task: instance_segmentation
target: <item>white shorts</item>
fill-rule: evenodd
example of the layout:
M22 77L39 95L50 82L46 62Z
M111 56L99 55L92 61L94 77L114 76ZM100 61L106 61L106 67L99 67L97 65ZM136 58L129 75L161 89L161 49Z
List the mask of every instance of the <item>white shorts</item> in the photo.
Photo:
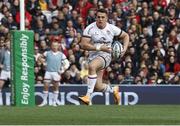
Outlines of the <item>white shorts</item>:
M60 80L60 76L58 72L49 72L47 71L45 72L44 81L47 82L55 81L59 82Z
M109 66L111 62L111 55L107 54L103 53L105 54L101 53L95 53L89 56L89 62L88 60L89 63L96 58L100 57L102 59L103 63L103 69Z
M8 71L2 70L0 76L0 80L6 80L10 79L10 71Z

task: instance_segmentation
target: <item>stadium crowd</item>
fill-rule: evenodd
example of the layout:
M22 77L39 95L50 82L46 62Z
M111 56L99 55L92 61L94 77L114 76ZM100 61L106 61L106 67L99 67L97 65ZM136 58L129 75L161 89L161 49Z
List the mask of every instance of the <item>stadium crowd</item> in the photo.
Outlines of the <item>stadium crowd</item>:
M43 83L43 80L46 62L41 62L37 59L41 54L50 49L51 42L58 41L60 45L60 50L67 56L70 63L69 69L64 72L61 77L61 84L83 84L87 83L88 67L87 60L88 52L81 49L78 43L80 42L83 31L86 26L95 21L96 14L96 10L100 8L104 8L108 11L109 17L109 22L119 27L127 32L130 37L130 43L126 55L118 61L112 60L111 64L104 72L104 81L113 84L135 84L139 85L146 84L180 84L180 0L24 0L26 1L25 8L26 8L25 15L25 25L27 30L33 30L35 34L34 40L35 46L34 48L35 52L35 60L36 62L35 67L36 83ZM10 30L14 30L19 29L20 21L19 4L19 0L1 0L0 5L0 49L4 48L6 41L10 40Z

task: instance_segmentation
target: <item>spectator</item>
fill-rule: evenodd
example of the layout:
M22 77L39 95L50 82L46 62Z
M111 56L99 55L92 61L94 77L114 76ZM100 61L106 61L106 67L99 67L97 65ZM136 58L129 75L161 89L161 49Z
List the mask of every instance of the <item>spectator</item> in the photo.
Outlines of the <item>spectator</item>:
M39 4L42 11L44 11L48 10L48 2L45 0L39 0L38 4Z
M94 22L95 22L95 10L94 9L90 9L86 20L86 25L88 25Z
M140 75L137 75L134 79L134 80L133 84L140 85L142 85L143 84L142 79Z
M147 79L148 75L148 69L146 65L145 64L141 64L143 65L141 66L138 74L142 79L142 83L145 84L147 84L148 78Z
M5 44L5 48L2 50L1 51L0 58L2 59L0 65L1 72L0 77L0 106L3 105L2 98L2 94L1 92L6 80L10 79L10 40L6 40Z
M66 25L67 19L66 19L64 14L60 8L58 11L57 17L59 21L59 25L61 29L62 28L64 31L66 29Z
M179 71L180 55L180 35L179 2L176 0L171 0L168 2L165 0L155 0L151 1L133 0L128 2L119 0L109 0L105 1L101 0L78 0L80 1L74 0L66 1L60 0L27 0L25 5L26 11L26 29L34 30L35 36L34 38L35 42L35 58L37 60L39 54L43 53L48 50L52 41L58 41L60 45L59 49L67 56L71 63L75 65L79 70L83 70L84 65L88 62L87 58L89 53L88 51L81 50L81 48L78 44L80 41L85 27L90 23L95 21L96 10L100 8L105 8L108 12L109 22L126 31L127 31L130 37L130 41L127 55L120 59L123 63L121 64L117 61L112 61L110 67L105 70L104 75L104 81L110 83L109 77L115 77L117 82L112 82L121 84L125 77L124 72L125 68L131 68L131 74L134 78L133 83L140 83L140 75L142 84L157 82L158 83L178 83L173 79L178 80L176 76ZM20 22L19 5L19 0L5 0L0 3L0 48L4 50L4 42L8 37L11 30L19 29ZM44 69L44 67L36 60L35 67L35 72L37 83L41 83ZM62 83L75 83L75 78L80 82L79 76L71 77L70 75L71 81L62 78ZM87 76L86 75L82 78L83 83L87 83ZM165 75L166 72L170 72L169 81L167 79ZM152 69L153 74L150 74ZM67 74L70 72L64 72Z
M180 64L178 63L177 62L174 56L170 56L167 63L166 64L166 72L178 73L180 70Z
M72 13L71 19L70 19L73 23L73 27L76 28L77 27L77 23L78 13L76 10L72 10L71 14Z
M123 84L124 76L121 74L120 73L117 77L117 84Z
M19 0L13 0L11 7L11 12L14 18L16 15L16 14L19 10Z
M165 71L166 67L165 69L164 59L161 57L159 57L158 60L158 66L159 72L158 76L161 77L163 77L164 74L166 70Z
M179 85L180 83L180 73L179 73L175 74L175 75L172 79L171 83L177 85Z
M87 50L83 52L82 55L79 59L79 64L81 64L81 68L83 69L85 63L86 64L88 61L89 52Z
M85 24L83 20L82 16L78 16L77 21L76 27L77 31L78 32L82 34L85 27Z
M27 29L31 29L31 27L32 15L27 11L25 11L25 26ZM19 26L20 24L20 11L17 11L16 15L15 16L16 21Z
M44 66L45 67L44 65L46 64L39 61L36 61L35 68L35 78L36 84L42 84L43 82L43 80L45 72Z
M85 23L85 19L86 19L88 14L88 10L94 6L89 2L87 1L89 0L79 0L78 5L77 3L76 9L78 12L79 14L80 12L80 17L81 15L84 20L83 22Z
M162 84L167 84L167 85L171 83L170 80L170 74L171 73L167 72L165 74L164 72L163 80L159 83Z
M61 9L64 15L66 20L69 20L71 18L71 14L70 11L71 11L69 7L69 5L68 7L65 3L65 5L63 5Z
M43 97L43 102L38 106L41 107L47 105L47 101L49 89L49 84L53 84L53 106L57 106L57 102L59 93L59 84L61 77L60 79L60 74L64 72L64 70L68 69L69 65L69 61L67 60L65 55L61 52L59 50L59 43L57 42L52 42L51 45L51 50L49 51L44 52L42 56L38 59L41 61L43 57L44 58L46 59L46 70L44 78L44 82ZM43 60L44 62L44 59Z
M43 41L40 41L40 47L39 51L41 54L45 52L45 51L49 51L50 49L45 40L41 40Z
M75 28L73 26L73 22L70 20L68 20L67 23L66 32L65 32L67 37L70 36L70 31L72 31L76 37L77 32Z
M71 64L70 68L69 69L69 70L71 77L75 78L78 73L80 73L80 72L76 66L75 64Z
M38 18L36 21L36 29L34 29L35 35L35 41L38 41L45 40L46 36L45 32L44 23L41 19Z
M134 77L130 74L132 74L131 71L132 71L131 68L127 67L126 66L124 73L124 81L121 83L126 84L132 84L134 79Z
M149 77L148 80L147 84L152 85L158 84L157 83L157 79L158 81L157 74L158 73L154 72L152 73L151 73L147 76Z
M73 85L74 84L82 84L83 83L82 78L81 79L80 73L77 73L74 79Z
M70 74L70 71L69 70L65 71L62 75L61 84L73 84L74 83L73 78Z
M58 25L60 24L58 18L54 17L52 17L52 24L51 22L52 26L50 29L49 35L50 34L52 36L59 36L64 34L64 33L63 29Z
M47 17L43 14L41 9L40 6L37 6L35 9L35 13L36 14L32 15L32 21L31 25L33 30L35 30L37 26L36 27L37 21L37 20L41 20L43 23L45 28L46 28L50 25L48 25L48 21Z
M110 84L117 84L118 83L115 75L113 72L113 71L109 73L109 80Z
M26 10L33 15L35 15L36 11L36 9L39 5L38 1L36 0L28 0L26 3Z
M37 62L39 57L41 54L40 55L38 46L35 46L34 54L35 62Z
M88 64L86 63L84 63L81 69L80 73L80 77L83 78L88 75Z
M12 14L9 14L8 18L7 16L7 28L9 28L9 30L17 30L18 28L18 26L13 17Z

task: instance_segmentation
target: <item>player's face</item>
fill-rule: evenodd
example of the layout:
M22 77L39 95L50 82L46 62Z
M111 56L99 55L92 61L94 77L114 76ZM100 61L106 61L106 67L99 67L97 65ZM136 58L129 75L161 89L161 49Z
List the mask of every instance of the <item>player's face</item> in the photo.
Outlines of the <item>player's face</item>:
M105 28L107 20L108 20L107 14L105 13L98 12L97 15L96 23L98 28L102 29Z
M56 52L56 50L57 52L59 48L59 44L57 42L53 42L51 46L52 50Z

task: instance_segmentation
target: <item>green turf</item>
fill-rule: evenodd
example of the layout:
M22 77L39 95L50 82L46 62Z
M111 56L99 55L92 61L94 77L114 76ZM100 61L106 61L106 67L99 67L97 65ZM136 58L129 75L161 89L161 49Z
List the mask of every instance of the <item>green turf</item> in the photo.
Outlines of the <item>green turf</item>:
M25 107L0 107L0 124L30 124L34 125L37 124L45 125L43 124L54 125L52 124L57 125L55 124L62 125L67 125L65 124L71 125L75 124L78 125L82 124L83 125L101 125L103 124L108 125L112 124L115 125L122 124L127 125L134 124L138 125L141 124L159 124L163 125L168 124L180 124L180 106L174 105L147 105L125 106L104 106L100 105L86 106L83 105L79 106L74 106L66 105L68 106L50 107L41 107L43 108L35 107L31 108Z

